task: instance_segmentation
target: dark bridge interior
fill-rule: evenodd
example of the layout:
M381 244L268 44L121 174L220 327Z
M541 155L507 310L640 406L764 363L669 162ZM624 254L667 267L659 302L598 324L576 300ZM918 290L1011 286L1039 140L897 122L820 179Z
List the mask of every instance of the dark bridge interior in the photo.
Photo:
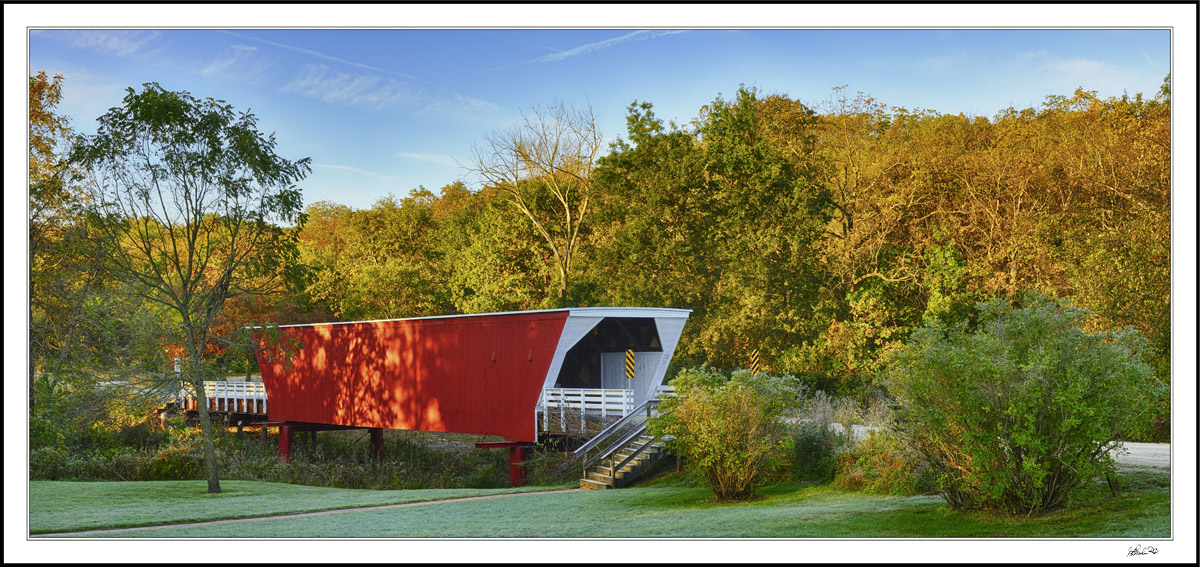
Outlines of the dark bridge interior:
M655 323L654 318L605 318L582 339L568 351L555 384L558 388L601 388L601 353L614 352L623 352L629 349L639 352L662 352L662 347Z

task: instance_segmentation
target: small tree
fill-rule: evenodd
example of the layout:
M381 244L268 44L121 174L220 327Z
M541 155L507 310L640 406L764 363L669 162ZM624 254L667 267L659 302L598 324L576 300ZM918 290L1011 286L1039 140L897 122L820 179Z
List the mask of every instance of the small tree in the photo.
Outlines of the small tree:
M1140 359L1146 343L1135 330L1086 333L1080 329L1088 312L1062 301L1029 292L1017 306L1003 298L977 304L980 325L972 332L965 322L950 325L936 320L915 331L908 345L896 354L889 375L891 391L897 398L900 431L937 472L941 495L955 508L987 508L1024 513L1049 510L1063 505L1072 490L1114 469L1111 454L1157 396L1148 366Z
M221 492L203 383L208 374L210 332L227 299L267 289L295 251L294 231L279 225L303 222L300 189L293 185L310 172L308 158L292 162L274 155L275 136L263 137L256 128L256 118L248 112L237 114L223 101L193 98L188 92L170 92L151 82L138 94L130 87L121 107L112 108L99 119L99 132L76 142L71 161L80 167L90 209L112 276L130 284L137 294L178 314L185 353L184 377L197 397L209 492Z
M796 401L800 384L794 377L756 377L746 370L735 371L730 379L717 370L702 366L694 369L685 369L670 383L676 388L675 395L662 402L659 414L651 420L650 429L657 435L674 436L671 447L685 462L700 469L719 501L736 501L753 499L756 489L784 460L791 447L792 438L781 418L783 411Z

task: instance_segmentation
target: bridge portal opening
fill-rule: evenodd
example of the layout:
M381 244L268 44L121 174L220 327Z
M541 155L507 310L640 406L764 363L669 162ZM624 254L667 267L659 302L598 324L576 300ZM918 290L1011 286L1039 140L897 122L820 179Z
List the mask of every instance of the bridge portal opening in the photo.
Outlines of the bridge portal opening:
M637 374L652 372L661 358L663 350L657 327L653 318L607 317L600 322L568 351L555 383L555 388L612 389L631 389L634 385L625 377L625 350L633 349L637 360Z

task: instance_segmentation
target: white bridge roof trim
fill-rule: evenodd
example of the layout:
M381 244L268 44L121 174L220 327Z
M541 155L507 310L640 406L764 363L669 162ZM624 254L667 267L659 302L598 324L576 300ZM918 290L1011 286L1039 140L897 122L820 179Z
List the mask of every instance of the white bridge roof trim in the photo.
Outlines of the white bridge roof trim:
M623 307L578 307L576 308L566 308L537 310L446 315L406 318L401 318L332 322L279 325L278 328L357 324L440 319L452 319L491 316L518 315L541 313L555 313L565 311L569 313L569 318L574 316L587 317L629 317L652 318L688 318L692 310L671 308ZM248 328L262 328L262 326L252 326Z

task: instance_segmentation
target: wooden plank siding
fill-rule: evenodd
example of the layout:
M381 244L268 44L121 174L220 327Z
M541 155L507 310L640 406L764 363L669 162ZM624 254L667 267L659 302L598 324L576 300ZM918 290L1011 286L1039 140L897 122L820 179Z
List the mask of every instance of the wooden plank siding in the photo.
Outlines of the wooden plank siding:
M535 441L537 403L568 314L566 310L472 316L289 326L280 329L287 336L297 338L303 345L288 366L267 350L259 354L259 364L270 403L267 416L273 421L290 421L364 427L496 435L511 441Z

